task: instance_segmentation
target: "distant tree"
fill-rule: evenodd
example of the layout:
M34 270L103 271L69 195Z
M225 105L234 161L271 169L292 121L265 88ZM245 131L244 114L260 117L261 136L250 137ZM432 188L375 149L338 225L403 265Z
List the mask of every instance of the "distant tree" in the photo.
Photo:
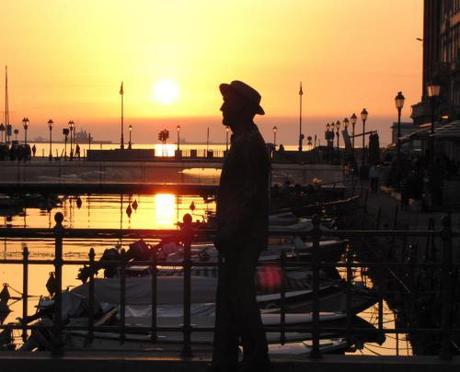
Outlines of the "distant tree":
M169 138L169 131L167 129L163 129L165 130L160 131L158 135L158 138L163 145L166 144L166 143Z
M167 153L165 146L166 143L169 137L169 132L167 129L163 129L165 130L160 131L158 135L158 138L162 144L162 149L163 155L166 155Z

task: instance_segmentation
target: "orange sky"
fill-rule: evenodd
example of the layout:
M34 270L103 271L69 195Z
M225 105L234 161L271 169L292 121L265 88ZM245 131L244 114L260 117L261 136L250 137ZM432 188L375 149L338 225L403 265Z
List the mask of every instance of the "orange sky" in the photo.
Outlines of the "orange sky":
M25 115L30 119L30 137L47 134L46 122L51 117L59 128L71 119L98 137L115 140L119 138L119 86L122 79L125 85L125 123L134 125L133 142L154 141L159 128L166 127L171 130L179 123L187 140L204 140L206 126L212 126L213 141L223 141L224 135L219 113L221 98L217 89L220 82L241 79L256 87L263 96L262 104L267 114L257 120L267 140L272 140L271 127L277 124L279 142L296 143L298 134L298 83L303 80L304 135L322 134L326 122L343 118L366 107L369 112L369 128L380 130L385 143L391 121L395 119L394 96L401 89L406 96L405 120L410 114L410 105L418 101L421 95L422 45L415 39L422 36L423 0L241 0L235 1L201 0L188 1L184 0L2 0L2 23L0 65L9 65L11 122L17 125ZM180 92L178 100L168 105L155 101L153 95L154 82L167 77L177 82Z

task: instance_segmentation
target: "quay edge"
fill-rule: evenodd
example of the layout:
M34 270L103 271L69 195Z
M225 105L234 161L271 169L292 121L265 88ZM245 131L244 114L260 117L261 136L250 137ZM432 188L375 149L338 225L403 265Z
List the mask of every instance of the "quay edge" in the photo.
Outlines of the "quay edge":
M147 371L178 372L182 371L193 372L205 372L209 364L209 357L205 356L188 359L183 359L179 357L169 357L141 354L67 353L58 357L42 352L28 354L11 352L1 352L0 357L0 367L2 372L13 372L29 370L36 372L59 372L63 371L72 372L99 372L101 368L110 369L111 372L122 372L131 371L142 372ZM436 370L440 372L460 371L460 357L456 357L449 361L442 361L438 357L428 356L397 357L383 356L376 357L372 356L328 355L318 360L309 359L309 357L292 359L272 357L272 372L301 372L305 371L314 372L354 372L369 371L388 372L413 371L422 372Z

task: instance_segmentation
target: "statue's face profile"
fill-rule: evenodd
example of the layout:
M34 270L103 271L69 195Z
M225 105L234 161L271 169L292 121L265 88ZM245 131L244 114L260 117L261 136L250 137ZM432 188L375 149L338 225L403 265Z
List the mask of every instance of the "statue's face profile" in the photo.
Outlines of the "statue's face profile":
M235 93L229 92L223 97L224 101L220 109L222 113L223 118L222 123L226 126L230 126L234 125L239 122L243 118L250 116L248 112L249 108L249 104L246 99Z

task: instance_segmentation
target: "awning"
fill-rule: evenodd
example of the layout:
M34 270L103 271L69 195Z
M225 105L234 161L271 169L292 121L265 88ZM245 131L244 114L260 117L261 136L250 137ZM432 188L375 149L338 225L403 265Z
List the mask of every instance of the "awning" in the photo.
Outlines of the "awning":
M437 139L460 139L460 121L458 120L457 120L436 128L433 137Z
M418 139L427 139L429 136L431 128L430 126L422 127L420 127L416 130L400 138L400 143L405 143Z

